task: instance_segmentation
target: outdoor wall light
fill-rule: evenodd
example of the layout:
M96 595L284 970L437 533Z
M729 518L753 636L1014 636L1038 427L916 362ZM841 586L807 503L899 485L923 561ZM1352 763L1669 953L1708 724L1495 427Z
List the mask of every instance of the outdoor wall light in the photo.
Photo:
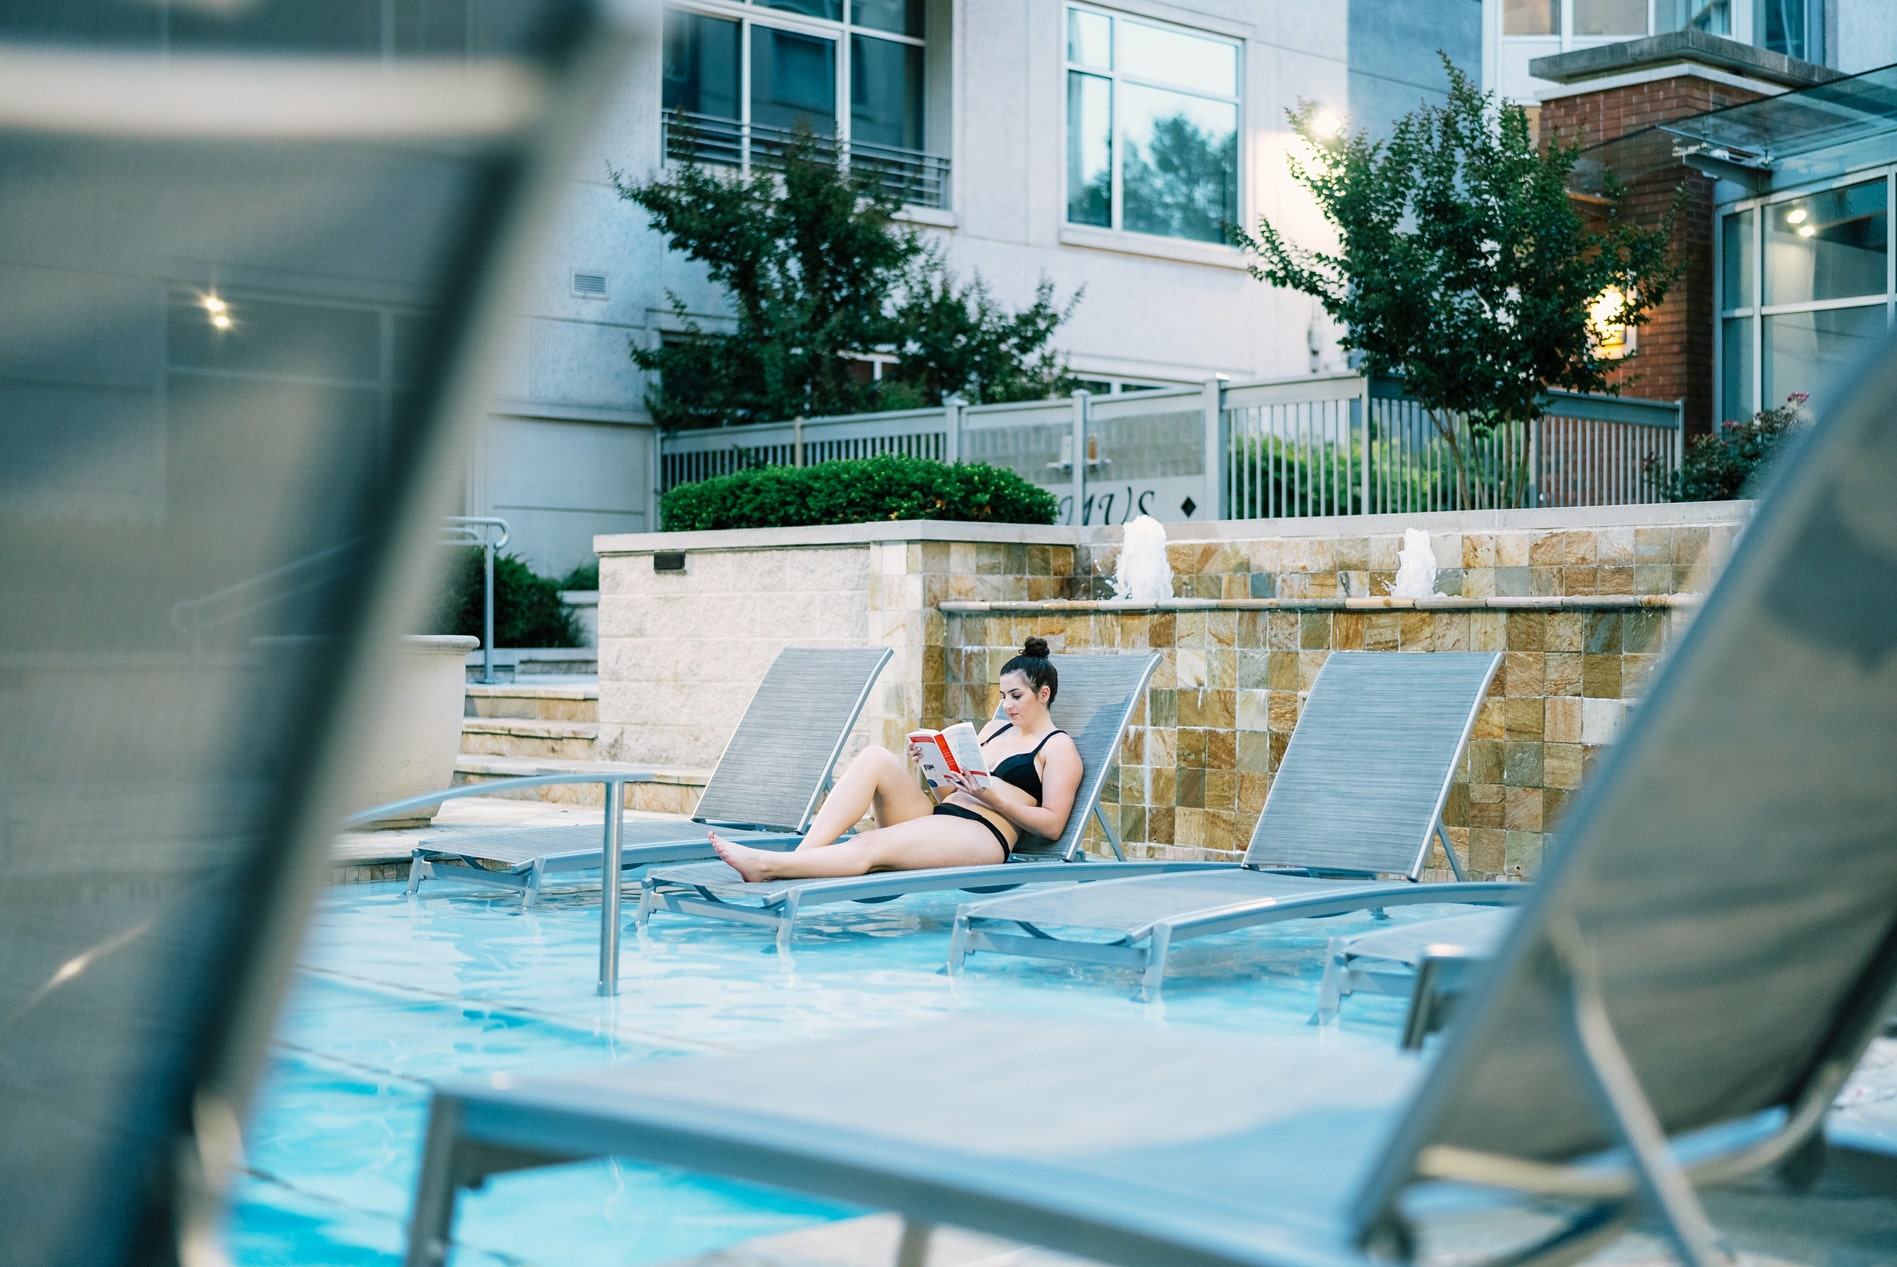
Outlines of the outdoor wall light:
M1326 139L1335 137L1341 133L1345 126L1345 118L1331 109L1319 109L1311 118L1308 125L1309 132L1313 136Z
M1594 298L1589 311L1589 325L1593 335L1597 354L1605 359L1620 359L1632 350L1632 331L1624 324L1615 323L1614 319L1622 310L1627 299L1619 287L1608 286Z
M1809 224L1801 224L1797 230L1797 234L1802 238L1809 238L1815 235L1816 227Z
M1794 225L1804 224L1808 217L1808 210L1802 206L1795 207L1788 211L1785 218L1788 223Z
M220 331L228 330L234 325L226 302L214 294L207 294L201 297L201 304L207 311L211 326Z

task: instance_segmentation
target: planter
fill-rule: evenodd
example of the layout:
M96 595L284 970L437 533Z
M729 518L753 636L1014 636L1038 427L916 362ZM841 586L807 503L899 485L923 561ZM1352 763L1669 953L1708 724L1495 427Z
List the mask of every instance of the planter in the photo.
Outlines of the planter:
M480 644L475 637L455 635L405 636L402 654L394 660L394 672L383 689L378 721L365 746L356 801L359 806L377 805L450 787L460 746L466 684L465 657ZM438 806L371 825L376 830L426 825L435 816Z

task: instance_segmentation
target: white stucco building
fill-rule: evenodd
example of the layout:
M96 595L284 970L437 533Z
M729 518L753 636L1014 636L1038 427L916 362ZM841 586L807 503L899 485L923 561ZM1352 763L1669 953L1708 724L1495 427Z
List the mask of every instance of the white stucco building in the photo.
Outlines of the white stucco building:
M507 516L522 550L542 571L561 571L588 554L593 533L652 528L657 441L643 408L644 381L626 354L628 341L655 342L673 321L665 295L675 289L709 325L720 307L689 263L666 253L638 210L615 196L608 168L639 178L680 154L741 166L767 157L798 118L909 183L912 222L939 239L959 273L979 272L1006 304L1026 304L1041 276L1086 298L1057 338L1076 372L1100 392L1198 381L1209 375L1296 375L1342 365L1331 331L1309 298L1275 292L1249 277L1239 252L1222 243L1219 222L1269 216L1301 240L1320 241L1324 226L1286 173L1287 109L1309 99L1351 126L1379 127L1443 85L1437 48L1476 72L1482 0L1305 4L1290 0L1116 0L670 0L662 58L632 76L573 187L533 310L522 318L513 382L469 467L467 510Z

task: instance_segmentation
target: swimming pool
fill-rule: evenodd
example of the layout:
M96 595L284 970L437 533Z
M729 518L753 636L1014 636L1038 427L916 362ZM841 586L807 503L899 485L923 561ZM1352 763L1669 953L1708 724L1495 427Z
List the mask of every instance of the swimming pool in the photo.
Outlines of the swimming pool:
M619 998L596 997L598 892L550 893L529 913L511 896L441 887L414 900L392 883L333 887L321 897L248 1137L247 1169L235 1191L230 1247L241 1264L382 1263L400 1251L431 1079L509 1069L663 1060L695 1051L760 1049L807 1038L902 1025L965 1010L1069 1018L1139 1018L1150 1024L1302 1036L1342 1047L1393 1044L1405 1002L1366 994L1348 1001L1342 1026L1319 1032L1309 1028L1327 937L1368 927L1368 915L1281 925L1192 942L1173 953L1164 1004L1137 1003L1133 973L980 955L959 980L941 971L958 894L928 895L874 907L820 908L803 917L792 952L780 956L768 931L659 915L644 935L625 939ZM856 1211L789 1195L638 1164L607 1161L502 1176L460 1203L455 1264L653 1264ZM1892 1106L1890 1134L1897 1141L1897 1061L1860 1099L1876 1121ZM1439 906L1391 912L1404 921L1465 909Z

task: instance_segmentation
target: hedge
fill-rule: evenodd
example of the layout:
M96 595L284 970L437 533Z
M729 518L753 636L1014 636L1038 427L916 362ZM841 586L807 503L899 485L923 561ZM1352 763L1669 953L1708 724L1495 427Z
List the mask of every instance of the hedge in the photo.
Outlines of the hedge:
M572 612L559 597L561 582L535 574L516 554L497 554L494 569L495 597L495 643L497 647L561 648L580 646L579 631ZM478 547L457 547L433 626L439 632L481 637L483 632L483 550Z
M1057 497L1005 469L977 463L951 465L926 459L883 454L874 458L832 461L809 467L764 466L677 487L665 493L661 501L662 531L678 531L842 524L887 520L928 519L961 522L1053 524L1059 511Z

